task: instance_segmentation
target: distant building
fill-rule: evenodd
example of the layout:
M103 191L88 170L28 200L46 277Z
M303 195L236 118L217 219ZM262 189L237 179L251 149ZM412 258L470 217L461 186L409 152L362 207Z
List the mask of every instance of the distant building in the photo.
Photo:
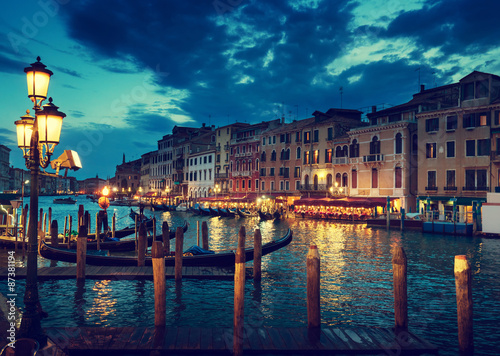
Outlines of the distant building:
M122 164L116 166L115 179L115 186L119 192L124 193L129 193L134 194L139 188L141 181L141 167L142 159L138 159L133 161L125 162L125 155L123 155L123 160Z
M94 178L88 178L84 180L79 182L80 193L85 194L100 194L100 193L106 184L106 180L97 177L97 176Z

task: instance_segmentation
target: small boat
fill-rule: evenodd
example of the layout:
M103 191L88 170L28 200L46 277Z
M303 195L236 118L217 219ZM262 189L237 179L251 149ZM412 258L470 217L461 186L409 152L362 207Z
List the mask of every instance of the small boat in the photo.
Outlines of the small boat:
M233 218L235 217L235 213L228 209L220 208L218 209L221 215L222 216L226 217Z
M204 216L208 216L212 215L209 209L206 208L202 208L200 205L198 208L200 212L200 214Z
M184 202L180 203L180 204L176 206L174 210L182 212L184 212L188 210L187 203L185 202Z
M273 220L274 218L274 216L272 214L265 212L260 211L262 210L258 210L258 213L261 220Z
M53 203L56 204L75 204L76 202L76 200L70 197L66 198L57 198L53 200Z
M151 210L154 211L166 211L166 210L163 204L155 204L151 203Z
M135 250L135 239L116 240L112 240L108 237L99 243L100 250L119 251L131 251ZM152 245L153 241L162 241L163 239L162 234L155 236L148 236L148 246ZM94 241L87 241L87 250L97 250L97 243L94 239ZM177 228L173 229L169 229L169 238L174 240ZM77 249L77 242L71 242L69 248L70 249ZM187 231L188 227L187 221L185 221L182 227L184 233ZM66 243L60 242L60 248L68 248ZM50 237L48 240L50 241ZM95 239L95 233L94 236Z
M194 255L183 255L182 262L183 266L206 266L229 267L234 266L235 262L235 249L230 251L218 252L209 251L209 253ZM137 266L137 258L124 256L107 256L91 254L86 254L86 265L111 266ZM42 240L39 246L39 254L44 258L72 263L76 263L76 251L52 247ZM286 246L292 241L293 235L292 231L288 229L287 233L280 239L266 243L262 245L262 256L269 254ZM254 252L254 248L245 248L245 258L247 262L253 260ZM175 266L175 256L171 254L165 258L165 266ZM148 255L145 260L145 265L152 266L152 259Z
M142 219L140 215L140 214L136 212L131 209L131 211L129 215L131 219L135 222L136 220L136 215L137 217L137 222L138 224L143 223L145 223L147 229L152 228L153 224L153 219L147 218L146 216L142 215Z
M210 206L209 205L209 210L212 216L220 216L220 214L217 208L215 208L215 209Z
M238 215L239 216L243 218L250 217L256 216L251 213L247 211L243 211L238 208L237 207L236 211Z

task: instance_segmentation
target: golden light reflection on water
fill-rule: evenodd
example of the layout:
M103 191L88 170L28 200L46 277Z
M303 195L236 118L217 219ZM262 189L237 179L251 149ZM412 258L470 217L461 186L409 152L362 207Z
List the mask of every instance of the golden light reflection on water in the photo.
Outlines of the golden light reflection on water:
M116 304L117 306L117 299L113 297L113 290L111 286L111 281L107 280L100 281L96 281L92 287L92 291L96 293L96 296L92 299L92 303L86 313L86 320L100 320L101 323L106 323L110 317L116 315L117 311Z

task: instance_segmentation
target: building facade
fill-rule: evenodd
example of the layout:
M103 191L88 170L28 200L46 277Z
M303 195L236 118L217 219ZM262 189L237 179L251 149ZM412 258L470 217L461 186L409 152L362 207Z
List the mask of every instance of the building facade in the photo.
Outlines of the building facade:
M0 191L4 191L9 190L10 182L9 184L10 178L10 173L9 175L10 169L10 153L11 149L4 145L0 145Z

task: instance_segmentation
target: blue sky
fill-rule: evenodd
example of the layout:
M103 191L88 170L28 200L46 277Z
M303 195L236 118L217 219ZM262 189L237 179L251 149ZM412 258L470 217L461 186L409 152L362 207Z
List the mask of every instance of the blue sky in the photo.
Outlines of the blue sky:
M67 116L64 120L61 142L54 153L55 158L65 149L77 150L85 168L73 174L79 179L112 176L124 153L128 160L140 158L142 154L156 149L157 141L176 125L196 126L207 125L222 126L236 121L254 123L277 118L284 114L287 121L310 117L312 112L341 106L340 86L342 89L342 108L358 109L384 103L394 105L408 101L418 89L419 81L429 87L455 82L474 70L500 74L500 28L497 23L500 5L497 1L435 0L193 0L137 1L129 0L25 0L3 4L0 25L0 66L1 78L0 93L3 104L3 117L0 121L0 143L11 148L11 164L20 168L24 166L21 151L17 148L14 122L33 106L27 97L24 69L39 56L47 67L54 72L48 94Z

